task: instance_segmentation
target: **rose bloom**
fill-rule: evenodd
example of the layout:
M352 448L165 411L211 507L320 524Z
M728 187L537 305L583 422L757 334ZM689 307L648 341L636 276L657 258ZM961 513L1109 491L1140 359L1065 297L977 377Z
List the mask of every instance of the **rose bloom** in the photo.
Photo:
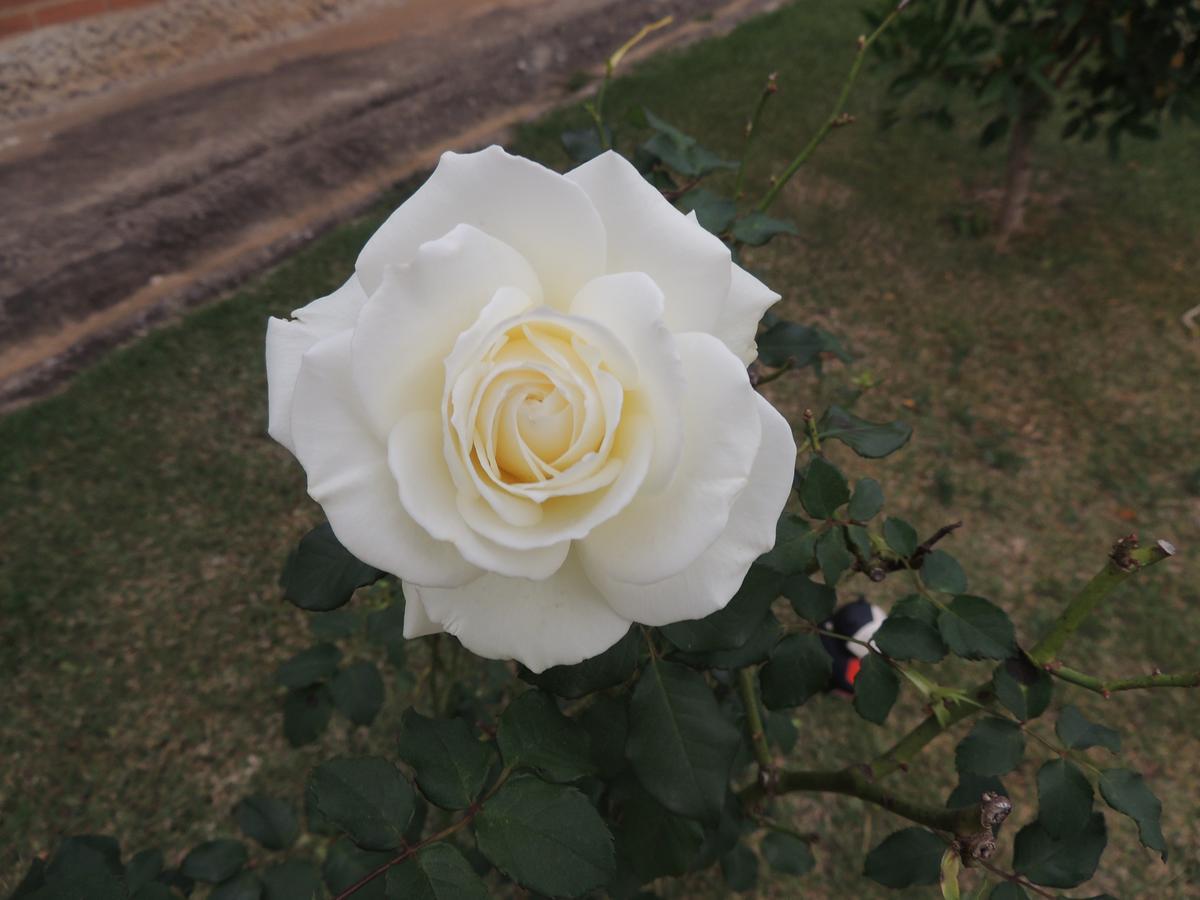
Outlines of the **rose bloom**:
M755 558L773 546L776 522L791 489L796 448L789 425L751 386L745 367L756 357L756 324L778 295L735 264L725 244L672 206L623 157L609 152L563 175L494 146L474 154L445 154L428 182L390 216L363 248L351 278L337 291L268 324L269 434L296 456L337 538L356 558L401 578L406 599L404 630L409 638L445 630L482 657L516 659L535 671L592 657L616 643L634 622L652 626L703 617L727 605Z

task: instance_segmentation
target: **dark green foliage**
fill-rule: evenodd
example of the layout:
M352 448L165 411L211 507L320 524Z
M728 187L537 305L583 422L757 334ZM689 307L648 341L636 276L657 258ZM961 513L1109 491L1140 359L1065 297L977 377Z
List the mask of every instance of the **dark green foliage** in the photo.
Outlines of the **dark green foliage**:
M829 354L847 363L852 359L838 338L820 328L782 320L774 323L758 337L759 360L767 366L778 367L790 363L793 368L800 369L810 366L819 367L822 354Z
M983 794L989 791L1007 796L1008 792L999 778L995 776L983 776L968 772L960 771L958 784L948 797L946 804L947 808L957 808L979 804Z
M677 205L684 213L694 211L700 224L707 230L714 234L722 234L730 227L736 215L736 206L733 200L719 195L706 188L702 187L689 191L680 198Z
M281 585L288 600L302 609L318 612L335 609L345 604L357 588L373 583L384 575L381 571L358 561L340 544L328 523L322 523L303 537L286 562L281 578Z
M733 760L741 741L739 730L721 714L715 697L702 676L681 665L659 661L646 666L633 693L630 705L627 755L643 786L666 808L680 815L710 821L718 820L723 807Z
M778 596L783 579L779 572L755 563L750 569L738 592L724 608L701 619L674 623L660 628L661 633L677 647L690 652L737 649L753 635L774 599Z
M916 531L907 521L893 517L889 517L883 523L883 536L889 547L900 557L906 559L911 557L916 553L919 543L919 539Z
M796 876L807 874L815 865L815 859L808 842L794 835L771 830L763 838L760 847L763 856L773 872Z
M828 519L834 517L837 509L850 500L851 495L846 478L838 468L819 456L814 456L805 471L803 484L800 491L800 499L809 514L818 519Z
M782 583L781 593L790 601L795 612L803 618L815 623L824 622L833 613L837 600L836 591L828 585L812 581L806 574L796 574Z
M892 614L887 618L876 632L872 639L882 652L894 659L903 660L910 660L914 659L926 662L938 662L946 655L947 649L938 630L926 622L913 616L896 615L894 609Z
M1050 836L1056 839L1062 839L1082 830L1088 822L1092 814L1093 794L1092 787L1086 776L1071 762L1061 759L1047 761L1037 772L1038 800L1038 821Z
M423 849L402 864L388 870L386 884L386 900L487 900L488 894L486 886L459 851L448 843L437 843Z
M341 658L341 651L332 643L321 643L298 653L281 664L276 670L275 681L280 686L293 689L304 688L328 680L336 670Z
M930 831L916 827L909 827L891 834L867 855L863 874L877 882L891 888L904 888L916 885L936 884L940 876L941 860L947 845Z
M993 673L992 688L998 700L1018 718L1024 721L1039 717L1046 709L1051 699L1053 688L1052 678L1042 669L1033 664L1023 655L1004 660Z
M418 788L429 801L445 809L461 809L470 805L482 791L495 756L494 748L478 740L464 719L429 719L410 709L403 714L398 744L398 756L415 770Z
M214 884L225 881L237 873L245 864L248 858L247 848L242 842L230 839L218 839L201 844L187 854L180 867L181 874L196 881Z
M869 653L862 661L860 670L854 682L853 704L856 711L861 717L874 724L881 725L885 721L899 694L900 684L899 675L885 659L877 654Z
M500 720L496 739L506 766L533 768L549 781L572 782L595 772L595 767L591 761L588 735L581 725L563 715L555 702L549 695L537 690L529 690L510 703Z
M1121 753L1121 738L1117 731L1109 727L1090 722L1074 705L1067 705L1061 710L1056 725L1056 733L1067 748L1083 750L1098 746L1103 747L1114 753Z
M322 876L330 891L336 893L346 889L394 857L395 853L391 851L370 851L359 848L348 837L339 837L330 847L322 866ZM384 878L377 878L354 893L355 900L384 900L386 894Z
M954 598L939 615L938 627L944 641L953 653L966 659L1005 659L1016 651L1015 634L1011 620L1005 612L984 598L967 595L962 595Z
M396 767L386 760L373 757L343 757L322 763L312 773L309 784L317 807L326 819L335 825L362 848L372 850L388 850L399 846L404 841L404 833L414 809L413 789Z
M286 739L294 746L299 746L316 741L327 727L333 712L333 702L328 687L322 683L308 687L289 691L284 702L284 731Z
M209 896L209 900L258 900L262 897L264 886L260 878L255 874L249 871L243 871L232 878L217 885ZM363 900L372 900L367 893L363 892ZM167 893L163 897L174 897L172 893ZM164 884L163 889L167 890Z
M359 660L337 672L330 684L332 699L337 709L356 725L369 726L378 714L384 703L384 685L376 665L371 661Z
M625 755L625 746L628 733L628 712L624 699L602 696L595 699L580 715L578 720L589 736L592 759L598 767L600 776L608 780L626 769L628 765Z
M325 893L317 866L307 859L290 859L261 872L261 878L264 887L263 900L323 900Z
M655 800L635 779L629 779L616 785L614 792L618 799L615 818L618 823L614 834L618 857L627 863L637 875L640 883L666 876L679 876L690 870L695 862L705 838L704 830L698 821L672 813Z
M872 518L880 512L884 503L884 495L879 482L871 478L862 478L857 481L847 510L848 516L854 520L864 522Z
M829 686L832 673L832 660L816 635L791 635L777 645L768 662L760 671L763 704L769 709L780 709L801 705L814 695L823 691Z
M752 850L743 844L737 844L734 848L724 854L720 858L720 869L724 880L728 888L734 892L744 892L754 889L758 881L758 859Z
M156 848L142 851L132 857L125 870L126 885L131 893L135 893L143 886L157 879L163 869L164 861L162 852Z
M843 530L839 528L829 528L818 540L816 547L816 555L821 572L826 584L832 587L838 582L844 572L854 564L854 558L847 547Z
M922 580L926 586L932 590L953 594L963 594L967 589L967 579L961 566L954 558L944 551L934 550L924 556L920 572Z
M1014 769L1021 761L1024 751L1024 737L1018 725L1010 720L993 717L985 717L977 721L970 731L957 746L955 754L955 763L958 771L982 775L1002 775Z
M1095 873L1107 841L1105 822L1102 814L1096 811L1090 817L1082 830L1076 831L1060 839L1055 839L1040 822L1031 823L1018 832L1014 841L1013 868L1035 883L1051 887L1071 888L1087 880Z
M606 883L615 870L612 838L602 819L584 795L573 788L548 784L530 776L517 776L504 785L485 805L474 825L479 849L495 866L519 884L541 893L557 896L575 897Z
M722 159L692 138L658 117L648 110L644 110L646 121L656 133L641 145L642 150L679 174L689 177L699 177L719 169L736 168L736 164Z
M776 236L782 234L798 236L800 232L792 221L775 218L759 212L752 212L736 222L733 228L732 235L734 239L750 246L760 246L766 243Z
M569 699L575 699L600 690L620 684L633 674L644 644L640 629L632 627L623 638L603 653L574 665L552 667L540 673L534 673L522 666L519 673L524 680L553 694Z
M1140 774L1124 768L1112 768L1102 771L1099 781L1101 795L1109 806L1131 818L1138 826L1140 840L1143 845L1160 853L1162 860L1166 862L1168 853L1165 839L1161 830L1161 820L1162 804L1149 788Z
M887 423L873 423L854 415L840 406L831 405L817 424L821 440L835 439L849 446L860 456L873 459L885 457L898 450L908 442L912 434L912 427L899 421Z
M263 795L252 795L241 800L234 809L233 814L237 825L245 835L271 850L284 850L294 843L299 833L299 822L290 805L279 799Z

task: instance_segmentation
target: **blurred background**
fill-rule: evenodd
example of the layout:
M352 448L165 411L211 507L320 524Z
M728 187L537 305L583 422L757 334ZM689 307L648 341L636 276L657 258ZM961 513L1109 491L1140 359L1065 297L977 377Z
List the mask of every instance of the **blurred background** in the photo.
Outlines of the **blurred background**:
M495 140L562 170L571 166L558 135L588 122L577 101L595 90L605 57L642 26L670 14L676 21L641 44L608 96L612 119L634 143L646 133L635 111L648 106L728 158L739 158L745 120L771 71L780 91L765 112L746 186L757 197L826 117L852 59L868 2L802 0L0 0L0 824L0 895L64 834L114 833L129 851L156 844L177 855L201 839L231 833L230 809L251 790L297 797L310 764L340 751L387 750L422 657L388 670L388 706L370 730L337 722L315 742L295 749L284 740L275 666L313 640L302 614L282 601L276 580L286 552L320 516L292 459L265 436L264 323L340 285L365 239L447 148L466 150ZM785 296L778 313L838 335L850 358L777 380L765 390L796 424L804 408L843 402L873 420L904 419L916 428L912 445L882 465L844 458L847 473L881 480L892 513L928 531L962 518L951 549L972 575L971 590L1007 607L1028 639L1102 562L1114 538L1129 532L1172 539L1182 554L1119 594L1109 614L1087 625L1073 666L1112 676L1196 668L1200 613L1200 341L1182 318L1200 299L1200 131L1182 124L1120 147L1059 142L1060 109L1036 141L1025 228L1000 249L990 228L1005 182L1005 142L979 146L988 115L966 103L952 123L891 117L893 69L872 58L850 102L854 126L839 129L783 194L773 213L794 221L800 235L747 251L745 263ZM1170 866L1141 850L1131 823L1109 815L1112 841L1094 888L1125 897L1200 897L1200 718L1187 691L1071 699L1121 725L1129 766L1144 773L1164 802ZM796 827L821 833L817 870L800 882L762 880L759 897L889 895L860 878L862 856L894 823L853 799L797 799ZM822 696L798 711L797 764L814 767L865 758L887 745L891 732L862 730L845 702ZM949 789L955 782L940 743L910 777ZM676 896L722 896L715 880L675 886ZM354 637L346 656L385 659L384 649ZM894 733L921 714L913 698L893 716Z

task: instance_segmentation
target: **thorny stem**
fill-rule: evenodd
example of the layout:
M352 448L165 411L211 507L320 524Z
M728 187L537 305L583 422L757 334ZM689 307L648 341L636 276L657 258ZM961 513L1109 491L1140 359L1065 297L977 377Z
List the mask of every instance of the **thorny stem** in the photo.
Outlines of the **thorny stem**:
M484 806L499 790L512 774L513 768L507 767L501 771L496 780L481 798L466 809L464 816L440 831L414 844L404 846L400 853L368 873L356 882L336 895L334 900L346 900L375 879L383 875L391 868L404 862L425 847L450 837L470 824L482 811Z
M610 82L616 69L625 55L635 46L651 33L673 23L674 17L669 15L661 19L643 26L637 33L618 48L605 62L605 73L604 78L593 102L584 104L584 107L591 117L596 131L601 149L610 149L608 133L604 126L603 107L605 96Z
M1174 674L1153 673L1148 675L1125 678L1105 682L1098 678L1062 665L1053 665L1046 668L1050 674L1063 680L1092 691L1106 697L1116 692L1132 690L1169 687L1200 687L1200 671Z
M751 666L737 670L738 690L747 718L747 729L759 771L759 779L770 792L774 779L774 769L759 706L757 692L754 679L755 671Z
M754 387L758 387L769 383L778 379L793 368L795 361L793 357L788 357L782 365L769 374L764 375L757 371L751 374L751 382Z
M774 202L783 188L826 137L833 128L846 121L843 117L843 110L853 86L859 74L869 48L897 17L907 3L902 2L891 12L869 36L859 39L858 50L840 93L829 116L807 144L792 161L759 202L756 208L760 212L765 212Z
M814 415L811 409L805 409L803 416L808 441L812 451L819 454L821 451L821 443Z
M735 179L734 192L735 200L741 197L747 162L753 139L758 129L759 122L766 103L777 92L776 73L772 73L768 75L766 84L760 94L751 117L746 126L744 148Z

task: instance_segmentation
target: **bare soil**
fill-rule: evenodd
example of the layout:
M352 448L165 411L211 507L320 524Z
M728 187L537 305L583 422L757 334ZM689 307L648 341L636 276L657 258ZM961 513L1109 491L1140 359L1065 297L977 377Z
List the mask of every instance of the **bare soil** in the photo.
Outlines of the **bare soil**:
M779 5L776 0L411 0L405 5L374 10L289 43L81 101L48 115L11 124L0 132L0 194L5 200L5 228L0 234L0 411L43 395L103 351L191 306L218 296L331 226L359 212L389 186L431 165L442 150L476 147L501 137L507 127L567 99L573 74L596 69L611 50L648 22L673 13L677 23L646 42L641 54L724 31L751 14Z

